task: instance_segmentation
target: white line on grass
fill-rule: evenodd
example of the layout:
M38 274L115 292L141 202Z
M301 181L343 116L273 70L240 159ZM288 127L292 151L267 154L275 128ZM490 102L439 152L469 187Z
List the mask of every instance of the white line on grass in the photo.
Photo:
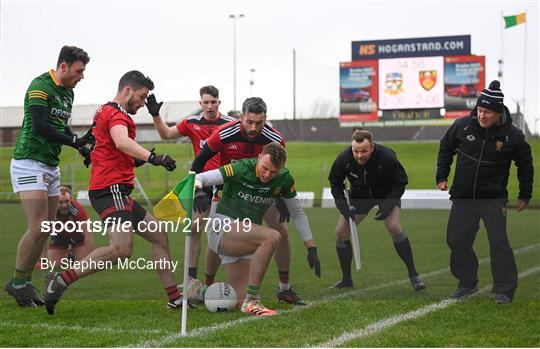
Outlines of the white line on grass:
M459 301L452 299L445 299L438 303L434 303L409 312L397 315L381 320L375 322L361 329L353 331L350 330L343 333L343 334L328 341L314 346L315 347L331 348L339 346L349 341L372 335L402 322L419 318L431 313L445 308ZM528 269L524 272L519 274L519 278L523 278L540 271L540 266L536 266ZM493 286L486 286L479 291L478 293L488 292Z
M51 330L69 330L89 332L96 333L102 333L116 335L122 333L127 333L135 335L144 334L149 334L147 335L156 334L163 334L169 332L165 330L151 329L139 329L135 330L131 329L124 329L109 327L91 327L75 325L68 325L54 324L40 323L30 324L18 322L0 322L0 328L19 328L17 327Z
M132 344L125 345L128 347L162 347L166 345L182 338L200 337L212 332L228 328L245 323L261 319L261 317L250 316L252 317L243 317L238 319L220 323L209 326L196 328L190 331L183 337L179 332L175 332L160 338L147 340ZM283 310L278 313L285 314L303 310L339 299L353 297L364 292L372 292L384 288L408 283L411 281L407 278L378 285L363 289L353 290L326 297L319 301L310 302L305 306L292 308L288 310ZM525 253L540 247L540 243L527 246L514 251L514 255ZM425 278L435 276L449 271L449 268L443 268L438 270L433 271L420 275ZM483 264L489 261L489 257L479 260L479 264Z

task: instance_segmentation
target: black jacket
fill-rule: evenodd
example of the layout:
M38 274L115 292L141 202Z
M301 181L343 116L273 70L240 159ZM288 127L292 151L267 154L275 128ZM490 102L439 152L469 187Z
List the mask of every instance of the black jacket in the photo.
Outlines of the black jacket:
M499 124L488 129L481 128L476 117L476 107L472 111L470 116L457 119L447 131L440 143L437 165L436 182L447 181L454 156L457 152L457 162L453 182L450 191L451 199L508 199L507 186L512 159L517 167L517 175L519 182L519 198L528 201L532 195L533 175L534 171L530 147L521 131L513 125L508 108L505 107Z
M359 165L353 157L352 147L349 147L340 153L334 162L330 171L329 178L333 197L337 200L344 199L345 178L349 179L352 198L373 199L400 199L404 192L408 181L407 174L396 156L395 152L391 149L382 145L375 143L375 149L367 163L363 166Z

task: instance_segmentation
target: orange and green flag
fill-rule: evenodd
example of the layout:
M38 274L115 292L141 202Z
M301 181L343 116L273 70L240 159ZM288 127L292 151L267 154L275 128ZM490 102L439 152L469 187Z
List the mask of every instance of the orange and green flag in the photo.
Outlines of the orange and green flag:
M505 26L505 28L509 28L526 22L526 14L527 13L523 12L516 15L510 16L504 16Z
M194 192L195 176L195 172L190 172L188 176L183 179L157 204L153 208L153 213L156 218L161 220L176 221L180 219L181 221L186 218L191 219Z

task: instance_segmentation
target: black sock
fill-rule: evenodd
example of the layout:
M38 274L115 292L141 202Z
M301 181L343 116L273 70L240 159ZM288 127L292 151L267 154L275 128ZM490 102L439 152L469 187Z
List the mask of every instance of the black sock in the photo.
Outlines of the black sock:
M336 243L336 249L339 260L342 273L342 282L352 282L351 272L352 256L353 258L352 247L350 240L343 241L337 240Z
M198 268L196 267L189 267L188 270L188 275L194 279L198 278L197 277Z
M418 274L415 268L414 263L412 251L411 247L410 242L405 232L402 232L398 235L393 237L395 250L406 266L408 270L409 277L418 276Z

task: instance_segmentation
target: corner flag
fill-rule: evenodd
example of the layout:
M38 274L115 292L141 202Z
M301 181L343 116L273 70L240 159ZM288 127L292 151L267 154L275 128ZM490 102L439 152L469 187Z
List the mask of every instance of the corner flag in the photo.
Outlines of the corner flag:
M188 305L187 300L188 278L191 231L191 222L193 203L195 179L195 172L190 171L187 177L180 181L159 203L154 206L153 211L156 218L163 220L175 221L189 219L187 223L189 225L188 229L184 229L186 237L185 238L183 287L182 310L181 335L187 335L187 313Z
M182 220L186 218L191 218L193 204L193 200L195 176L195 172L190 172L187 177L180 181L159 203L154 206L153 211L155 217L161 220L177 221L178 219Z

